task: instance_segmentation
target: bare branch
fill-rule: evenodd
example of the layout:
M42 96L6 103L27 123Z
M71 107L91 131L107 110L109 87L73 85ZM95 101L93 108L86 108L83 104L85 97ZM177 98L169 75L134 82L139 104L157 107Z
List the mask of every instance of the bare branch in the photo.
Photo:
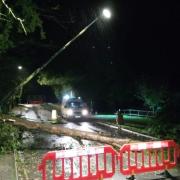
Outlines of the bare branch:
M7 16L5 14L1 13L0 12L0 16Z
M27 35L27 32L23 23L24 20L18 17L14 14L12 10L5 2L5 0L2 0L2 2L6 8L7 8L9 12L13 17L15 19L20 22L22 28L25 34Z
M11 22L9 20L4 18L0 17L0 20Z

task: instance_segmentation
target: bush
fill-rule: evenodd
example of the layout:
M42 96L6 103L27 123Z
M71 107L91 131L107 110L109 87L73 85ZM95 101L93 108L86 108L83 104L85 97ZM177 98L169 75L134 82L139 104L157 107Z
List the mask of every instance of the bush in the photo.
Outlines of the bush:
M171 101L170 103L166 105L166 107L162 109L162 111L158 113L157 117L155 118L150 128L150 132L157 137L161 138L162 139L172 139L179 143L180 143L180 121L179 123L180 115L179 108L180 103L175 103Z
M179 130L180 127L178 125L176 126L173 124L165 122L160 122L162 121L155 120L155 121L151 126L148 131L150 134L155 136L159 138L164 140L167 139L172 139L179 143L180 143L180 139Z
M3 153L13 151L14 149L18 149L20 147L21 143L20 144L21 140L20 142L21 133L19 129L19 128L13 126L8 124L2 123L0 123L0 153Z

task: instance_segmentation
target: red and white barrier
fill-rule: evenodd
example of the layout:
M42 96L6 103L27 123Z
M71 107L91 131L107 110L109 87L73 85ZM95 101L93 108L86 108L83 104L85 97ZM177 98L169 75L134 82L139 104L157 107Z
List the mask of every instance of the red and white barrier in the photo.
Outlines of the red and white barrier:
M89 147L85 148L68 150L56 151L49 152L45 154L43 158L41 163L38 168L42 173L42 178L43 180L47 180L47 169L46 165L47 161L51 161L52 163L52 176L53 180L62 180L66 179L70 180L74 179L79 180L85 180L89 179L94 180L105 178L109 178L113 176L115 172L115 157L116 153L110 146L107 146L103 147Z
M180 145L177 145L177 163L180 164Z
M176 166L177 156L177 148L176 143L172 140L165 140L167 141L162 141L148 142L138 143L126 144L121 147L119 154L120 168L120 172L124 175L132 175L140 173L153 172L151 171L166 170L172 168Z
M109 146L95 147L89 147L77 149L66 150L56 151L52 151L45 154L43 158L41 163L38 168L42 175L42 180L47 180L48 176L47 168L47 162L51 162L52 166L52 169L50 169L53 180L65 180L63 179L72 180L96 180L100 179L111 178L115 174L116 164L120 164L119 171L120 173L126 176L132 176L136 174L162 170L167 170L173 168L177 165L177 159L180 158L180 147L172 140L167 140L163 141L145 142L138 143L126 144L122 146L117 153L113 148ZM118 159L119 162L120 163L116 163Z

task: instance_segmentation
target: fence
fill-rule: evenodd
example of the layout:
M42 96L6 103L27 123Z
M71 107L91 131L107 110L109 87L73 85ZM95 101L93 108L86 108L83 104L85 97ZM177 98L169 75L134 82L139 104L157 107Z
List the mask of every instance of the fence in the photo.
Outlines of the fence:
M109 146L95 147L90 147L78 149L57 151L52 151L45 154L43 158L41 163L38 168L40 172L41 170L43 180L47 180L47 163L49 160L52 164L52 180L62 180L66 179L71 180L75 179L78 180L83 180L87 179L96 180L106 178L111 178L115 174L115 170L118 163L119 165L118 169L121 174L126 176L141 173L151 172L161 170L166 170L175 167L177 164L177 159L179 155L179 148L173 140L168 140L164 141L159 141L138 143L126 144L122 146L117 153L113 148Z
M151 111L140 110L132 109L123 109L125 110L120 110L123 114L131 116L146 117L154 117L155 116L155 112Z

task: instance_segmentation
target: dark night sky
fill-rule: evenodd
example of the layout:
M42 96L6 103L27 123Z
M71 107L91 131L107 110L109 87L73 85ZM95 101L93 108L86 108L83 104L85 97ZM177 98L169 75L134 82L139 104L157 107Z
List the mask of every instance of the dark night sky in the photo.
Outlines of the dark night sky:
M37 5L42 9L52 10L52 6L57 7L57 1L59 4L59 11L46 13L46 15L54 15L58 18L59 24L46 16L40 11L41 17L43 20L43 25L47 36L46 40L40 42L45 46L34 46L28 45L25 47L20 46L13 51L16 56L25 52L27 56L31 58L29 65L32 70L46 62L48 58L68 41L95 18L103 7L110 7L112 10L112 18L108 22L100 21L94 25L51 63L45 70L57 73L63 73L72 72L87 78L89 82L97 80L97 84L101 85L101 81L107 81L106 85L102 87L102 92L105 88L109 93L112 88L117 89L115 80L127 88L132 88L130 85L137 81L145 80L157 85L166 85L169 89L179 91L180 87L179 81L180 79L179 63L180 33L180 1L172 1L160 0L156 1L134 0L119 0L105 1L101 0L97 1L85 1L81 0L75 1L66 0L61 1L55 0L47 0L46 3L39 0ZM87 83L85 89L91 91L96 90L92 89L91 85ZM51 43L53 46L48 47Z
M93 3L93 1L79 1L72 3L67 0L65 4L61 4L70 9L75 17L75 23L71 26L69 26L67 31L61 28L62 32L57 28L53 27L50 31L53 32L52 38L55 38L60 47L78 32L83 27L90 22L101 7L110 5L112 8L113 16L110 22L100 22L92 27L78 40L68 49L53 62L55 64L63 59L63 57L77 61L80 57L83 62L89 58L89 61L93 61L92 58L104 59L107 58L107 61L123 66L129 66L130 71L133 71L138 76L144 74L151 78L162 80L166 78L169 80L179 77L178 65L179 55L179 43L180 37L179 32L180 28L179 25L180 21L179 10L180 5L178 2L162 1L126 1L111 1L111 4L107 1L99 1L99 3ZM91 50L94 45L95 49ZM111 49L107 49L109 45ZM63 34L63 41L61 34Z

